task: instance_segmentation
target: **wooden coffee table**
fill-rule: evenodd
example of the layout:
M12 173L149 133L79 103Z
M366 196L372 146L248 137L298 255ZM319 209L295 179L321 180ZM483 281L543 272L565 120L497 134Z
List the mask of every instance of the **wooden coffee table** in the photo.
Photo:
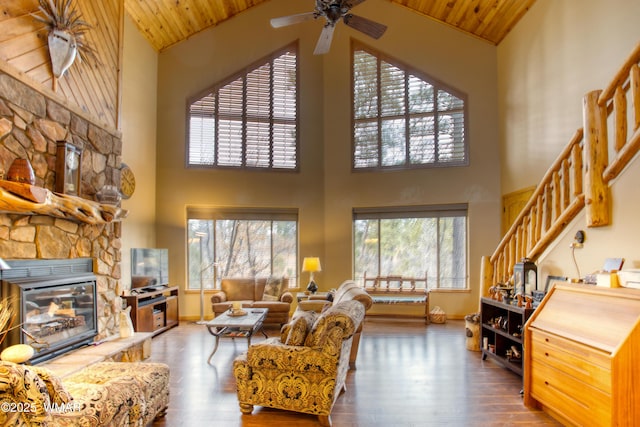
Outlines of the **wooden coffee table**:
M215 344L207 362L210 364L211 359L217 350L221 338L246 338L250 347L251 343L251 337L256 331L260 330L267 339L268 337L263 328L263 322L268 312L268 308L245 308L246 315L238 316L231 315L229 311L217 316L204 324L207 328L210 334L215 337Z

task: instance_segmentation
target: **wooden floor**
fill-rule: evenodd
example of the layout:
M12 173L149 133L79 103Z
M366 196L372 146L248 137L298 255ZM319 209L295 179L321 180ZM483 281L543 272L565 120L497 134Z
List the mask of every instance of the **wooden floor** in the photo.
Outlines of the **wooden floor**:
M559 425L544 413L531 411L524 407L520 393L522 386L520 377L490 361L481 361L480 353L467 350L463 321L449 321L445 324L426 325L418 321L403 321L366 318L356 369L348 374L347 391L338 398L331 416L334 427L471 426ZM153 338L151 361L168 363L171 368L171 401L166 417L155 421L153 426L200 426L205 425L226 427L243 426L319 426L315 416L258 407L249 415L241 415L237 402L231 364L235 356L246 350L246 339L223 339L209 366L207 359L213 347L213 339L204 326L183 322L179 326ZM269 336L277 336L279 329L267 329ZM261 334L256 334L254 343L265 339Z

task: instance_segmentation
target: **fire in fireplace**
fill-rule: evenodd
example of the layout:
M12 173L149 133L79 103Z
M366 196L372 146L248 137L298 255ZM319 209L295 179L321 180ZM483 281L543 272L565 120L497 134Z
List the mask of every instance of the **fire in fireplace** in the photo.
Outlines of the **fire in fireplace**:
M9 299L18 305L18 316L2 344L2 348L17 344L29 344L34 348L35 354L30 362L35 364L92 342L97 333L96 278L92 271L92 262L89 258L77 260L37 260L8 262L13 269L2 271L2 296Z

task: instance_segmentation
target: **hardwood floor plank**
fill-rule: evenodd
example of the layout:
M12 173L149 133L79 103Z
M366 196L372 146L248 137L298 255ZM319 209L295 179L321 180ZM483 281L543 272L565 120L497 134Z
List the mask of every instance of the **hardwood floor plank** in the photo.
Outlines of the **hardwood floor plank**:
M426 325L418 321L401 321L376 317L366 319L356 369L347 376L347 391L338 398L331 416L334 427L474 426L560 425L542 412L528 410L523 404L520 394L523 379L488 360L482 361L479 352L466 351L464 321L449 321L445 324ZM206 419L206 425L229 427L280 426L319 426L317 417L299 413L256 407L251 415L242 415L238 406L232 364L235 357L248 349L246 339L222 340L210 366L206 361L215 342L204 326L183 322L179 326L153 338L151 361L168 363L171 368L171 398L166 417L155 421L152 426L201 426ZM269 336L279 336L279 329L267 329ZM264 338L258 333L252 342L261 342Z

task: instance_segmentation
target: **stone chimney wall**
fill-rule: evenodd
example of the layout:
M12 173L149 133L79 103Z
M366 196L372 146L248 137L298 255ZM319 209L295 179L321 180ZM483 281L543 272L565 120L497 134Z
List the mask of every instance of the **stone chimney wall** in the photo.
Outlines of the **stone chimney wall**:
M15 158L25 158L29 160L35 173L36 185L54 191L55 182L56 142L63 140L83 148L80 196L86 199L95 200L95 194L105 185L115 185L119 182L122 146L121 136L98 125L52 98L7 74L0 72L0 174L2 178ZM4 259L52 259L90 257L94 259L94 271L98 278L98 295L99 339L118 333L118 315L121 305L120 295L121 265L121 224L117 222L95 225L47 216L6 213L11 209L0 202L0 257Z

